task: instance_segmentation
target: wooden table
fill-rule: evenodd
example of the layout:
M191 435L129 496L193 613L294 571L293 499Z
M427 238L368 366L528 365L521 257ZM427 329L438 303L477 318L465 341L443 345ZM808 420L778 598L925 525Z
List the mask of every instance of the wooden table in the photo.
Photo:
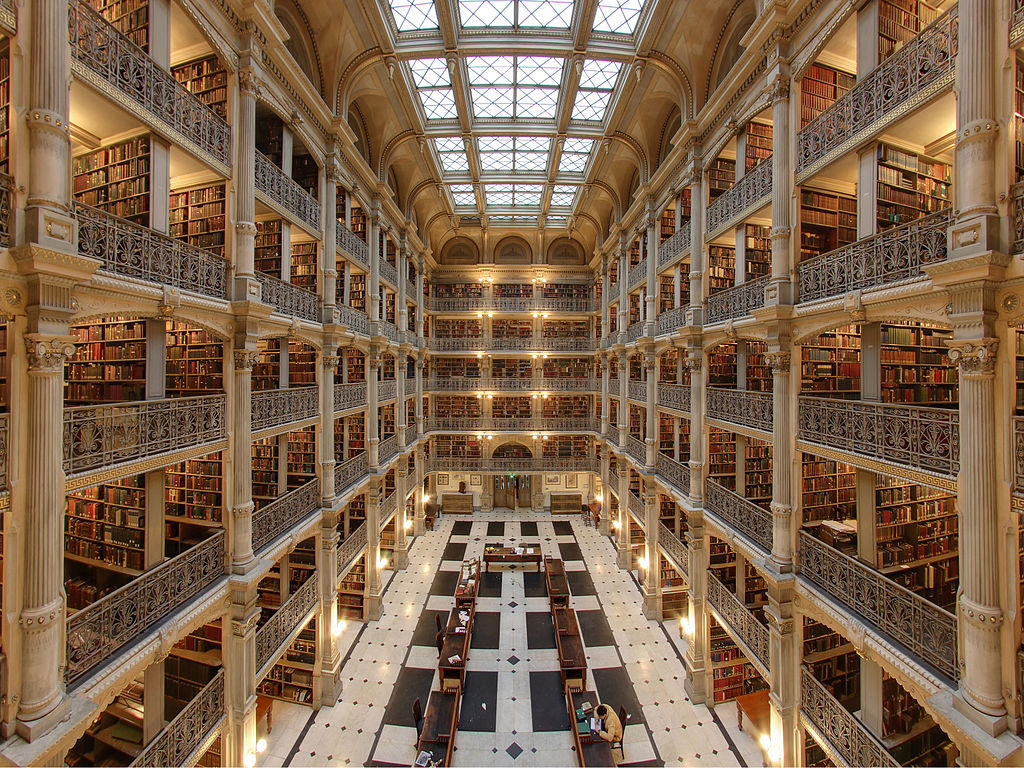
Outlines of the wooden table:
M498 564L517 564L536 563L538 572L540 572L543 558L539 546L514 548L498 545L485 545L483 558L485 569L489 571L489 565L493 563ZM523 550L517 553L516 549Z
M453 631L446 633L439 657L439 671L441 688L445 691L461 689L465 681L465 668L468 658L471 639L471 632L472 614L466 625L466 632L457 632L455 628L461 625L458 616L460 610L470 613L475 609L470 606L455 606L448 622ZM456 663L448 660L454 656L459 656L460 660Z
M472 605L460 607L453 607L450 612L449 619L446 626L445 632L446 636L455 634L460 635L471 634L473 623L475 616L475 601ZM466 621L461 620L464 613L467 617Z
M550 606L554 609L555 605L564 606L568 604L569 590L563 560L546 557L545 562L545 574Z
M556 631L556 643L560 664L560 670L562 682L564 688L568 678L579 679L579 687L585 686L587 668L585 650L579 630L574 610L566 607L553 608Z
M753 729L753 737L757 740L761 734L770 733L770 706L768 689L738 696L735 700L737 706L738 728L743 731L743 717L745 713Z
M570 726L573 736L578 763L581 767L592 766L615 766L610 743L590 732L589 726L590 715L587 715L587 732L580 734L576 711L582 703L589 702L595 709L599 702L596 691L586 690L579 693L567 693L567 704Z
M478 559L464 561L460 569L460 573L455 592L456 606L464 605L475 601L478 592L480 572L480 563Z
M421 750L431 751L435 760L444 755L442 765L450 767L458 719L459 697L458 692L448 694L435 690L430 693L419 740L417 744L417 756Z

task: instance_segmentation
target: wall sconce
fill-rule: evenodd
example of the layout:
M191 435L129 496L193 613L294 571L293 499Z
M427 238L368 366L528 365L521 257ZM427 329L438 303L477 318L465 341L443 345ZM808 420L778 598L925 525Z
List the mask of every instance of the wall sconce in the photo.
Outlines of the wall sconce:
M412 520L407 518L404 522L404 529L408 530L412 528L413 526L413 522Z
M379 558L377 563L379 568L383 569L387 567L389 562L388 558L384 557Z
M648 568L649 562L646 556L640 556L638 559L638 564L642 570L646 571Z
M256 756L254 752L251 751L246 753L244 761L245 768L254 768L256 761Z
M266 751L267 747L267 743L265 738L261 738L257 741L255 750L257 754L261 754Z
M599 503L603 502L603 495L599 493L595 495L595 501Z

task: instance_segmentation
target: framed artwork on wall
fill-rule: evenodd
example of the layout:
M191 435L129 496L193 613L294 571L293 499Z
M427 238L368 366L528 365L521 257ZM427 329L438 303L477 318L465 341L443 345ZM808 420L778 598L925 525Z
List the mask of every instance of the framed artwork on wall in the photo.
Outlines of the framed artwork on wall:
M438 485L445 486L449 484L449 475L444 473L440 473L437 477L437 481Z
M472 474L470 477L470 486L482 486L482 476L479 474Z
M544 478L547 485L557 485L559 480L559 475L549 475Z
M568 489L578 489L578 476L574 474L570 475L566 476L566 480L565 487Z

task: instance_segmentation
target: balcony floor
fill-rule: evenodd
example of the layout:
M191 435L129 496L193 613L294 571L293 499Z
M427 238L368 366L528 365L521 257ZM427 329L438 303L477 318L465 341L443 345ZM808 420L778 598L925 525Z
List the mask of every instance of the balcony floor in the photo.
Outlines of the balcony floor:
M355 641L342 671L345 689L337 705L316 712L300 705L274 702L274 728L260 766L280 766L291 754L290 765L411 764L415 757L416 732L411 723L411 702L437 687L434 611L447 613L454 601L443 581L456 576L462 557L480 556L485 542L495 540L502 521L505 542L520 542L521 522L535 522L539 535L525 540L538 542L544 554L564 558L589 661L588 686L614 707L625 704L632 717L625 725L625 761L647 764L728 766L761 764L760 748L750 736L737 730L732 703L719 708L716 718L705 705L692 706L683 692L684 670L680 655L685 649L674 621L662 626L643 617L636 584L628 574L618 570L612 543L576 519L565 520L557 534L552 515L494 513L441 518L437 530L426 534L410 548L408 570L395 574L384 595L382 621L368 625ZM476 623L453 765L576 765L557 669L558 663L551 632L547 600L523 571L502 569L485 578L477 602ZM534 698L533 694L553 686L554 694ZM571 560L577 544L583 559ZM356 634L360 626L350 624L346 632ZM441 560L445 552L459 560Z

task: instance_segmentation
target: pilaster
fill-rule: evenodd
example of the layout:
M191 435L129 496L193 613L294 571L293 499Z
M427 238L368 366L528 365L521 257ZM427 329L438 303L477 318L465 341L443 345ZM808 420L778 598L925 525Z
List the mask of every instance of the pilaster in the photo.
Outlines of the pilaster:
M689 576L690 585L687 618L683 625L683 631L689 642L684 658L686 673L684 688L692 703L697 705L705 702L708 698L706 666L708 627L706 607L707 581L706 573L708 564L706 541L702 511L698 510L688 512L688 529L686 533L686 541L689 552Z
M618 524L616 541L617 555L617 567L622 570L631 570L630 539L630 524L628 508L629 481L628 468L625 462L620 460L618 466L619 486L617 490L618 502Z
M321 706L332 706L339 700L343 686L341 672L342 655L338 649L339 621L337 601L338 546L341 538L337 528L339 512L331 510L329 505L325 503L320 534L320 550L317 563L321 593L321 604L322 616L320 638L320 652Z
M367 535L365 616L368 621L378 620L382 613L382 598L383 586L380 579L380 507L382 488L382 478L375 477L370 480L366 493L366 517L365 524Z
M771 368L773 377L773 435L772 452L779 460L773 462L771 511L773 520L773 542L771 559L772 567L780 573L792 571L793 565L792 496L789 456L793 456L791 406L791 361L789 339L778 339L770 342L768 351L765 355L765 362Z
M659 574L659 554L657 546L659 520L657 498L653 477L644 477L648 488L643 497L645 537L644 556L646 564L642 588L643 596L643 612L645 617L652 620L660 621L662 617L662 598Z

